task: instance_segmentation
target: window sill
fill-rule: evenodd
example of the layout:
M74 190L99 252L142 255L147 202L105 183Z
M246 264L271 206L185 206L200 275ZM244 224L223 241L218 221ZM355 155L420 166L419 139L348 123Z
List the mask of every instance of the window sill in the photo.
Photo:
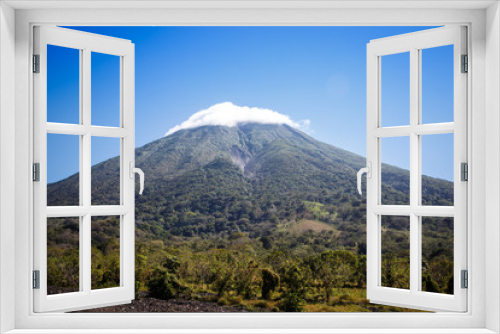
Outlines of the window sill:
M66 329L56 329L52 330L48 329L25 329L21 330L12 330L5 333L6 334L85 334L234 334L240 333L245 334L323 334L407 334L487 334L496 332L485 329L239 329L209 329L205 330L197 329L153 329L109 330L86 330L74 329L70 330Z

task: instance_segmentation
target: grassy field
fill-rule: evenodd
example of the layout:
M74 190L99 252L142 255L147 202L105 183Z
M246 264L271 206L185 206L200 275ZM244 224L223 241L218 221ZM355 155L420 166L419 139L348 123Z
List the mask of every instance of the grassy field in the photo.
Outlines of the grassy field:
M302 305L302 312L423 312L418 310L371 304L366 298L366 289L354 288L347 288L343 289L334 289L333 296L330 302L326 303L321 300L320 292L317 296L309 295L310 300ZM202 294L192 297L197 300L216 302L221 306L243 306L247 311L254 312L279 312L282 304L282 298L280 292L275 292L271 300L253 299L244 300L240 295L231 294L223 297L217 298L215 294ZM315 296L318 302L313 302Z

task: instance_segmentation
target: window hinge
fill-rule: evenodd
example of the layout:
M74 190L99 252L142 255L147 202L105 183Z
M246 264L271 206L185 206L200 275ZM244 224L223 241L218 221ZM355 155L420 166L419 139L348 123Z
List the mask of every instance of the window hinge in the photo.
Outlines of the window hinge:
M467 289L468 287L468 271L466 270L461 270L461 288L463 289Z
M468 181L468 164L466 163L461 163L461 181Z
M32 285L33 289L40 289L40 271L38 270L34 270L33 273L33 278L32 276L33 281Z
M40 73L40 55L38 54L34 54L33 57L33 73Z
M468 73L468 55L462 54L461 57L461 73Z
M33 166L33 181L38 182L40 181L40 164L38 163L34 163Z

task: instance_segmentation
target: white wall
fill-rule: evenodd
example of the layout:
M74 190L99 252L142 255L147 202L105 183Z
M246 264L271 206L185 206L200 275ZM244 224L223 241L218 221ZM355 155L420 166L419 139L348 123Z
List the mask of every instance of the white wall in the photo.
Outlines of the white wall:
M499 61L500 51L500 19L499 4L497 3L487 8L486 19L486 91L486 139L486 173L488 181L486 185L486 219L488 220L486 234L486 255L489 259L496 258L496 261L488 261L486 268L486 306L486 328L500 333L500 287L497 283L500 272L500 248L498 242L498 238L500 234L500 175L499 171L500 161L500 133L499 129L500 123L500 65Z
M444 324L457 328L463 326L483 327L485 308L487 313L487 327L500 333L500 288L498 284L500 269L499 225L500 219L500 133L499 98L500 76L500 36L499 9L497 4L488 9L488 20L484 20L484 10L463 11L457 10L423 10L401 11L365 10L360 14L356 11L343 10L297 11L280 9L265 11L253 10L236 12L219 10L206 11L196 10L176 10L160 11L130 10L126 11L58 10L44 11L18 10L16 18L17 26L16 34L17 82L13 82L13 41L14 11L0 1L0 109L0 258L5 260L0 265L0 333L13 327L14 302L12 272L17 271L16 325L21 328L34 328L38 326L49 328L91 327L100 328L111 326L126 328L135 328L139 317L118 318L105 315L89 319L88 315L77 318L65 318L54 315L39 318L29 317L31 290L28 289L32 267L29 262L30 226L32 219L30 215L30 144L29 65L30 61L29 22L77 22L81 24L98 24L102 22L136 24L152 24L164 22L172 22L180 24L230 24L235 22L261 24L272 22L285 24L292 22L307 24L313 22L342 24L352 22L376 23L381 22L403 22L408 19L424 22L473 22L472 36L474 48L472 64L474 76L472 83L477 92L472 103L474 114L471 121L470 129L475 140L472 149L474 155L471 173L475 184L471 197L473 203L473 227L471 231L474 247L471 264L471 280L479 283L472 297L473 316L455 317L442 316ZM394 323L388 323L386 315L381 314L361 322L354 322L352 318L338 314L334 320L328 317L315 317L316 328L326 328L334 326L351 327L353 323L360 328L401 326ZM266 328L266 323L254 317L223 317L215 314L204 322L189 318L190 325L201 328L206 327L219 328L223 325L230 329L242 326ZM280 317L276 323L279 328L295 325L297 329L304 327L304 317ZM14 218L12 198L16 195L16 204L16 268L12 259L14 238L5 238L6 234L13 237ZM495 256L496 262L488 267L484 276L484 238L486 234L488 256ZM168 324L172 329L186 324L186 318L170 315ZM151 328L163 328L166 320L159 317L147 317ZM484 28L488 31L488 64L484 66ZM14 134L14 120L13 103L14 89L16 94L16 129ZM423 323L417 327L435 326L439 320L429 318L429 322ZM12 165L17 158L15 191ZM14 157L13 144L15 135L18 149ZM400 322L412 320L401 315ZM488 81L483 80L487 68ZM485 151L489 154L485 165ZM485 129L489 137L485 140ZM474 318L472 324L467 318Z
M14 254L14 240L13 236L15 225L15 207L14 203L15 187L14 176L15 158L14 149L15 107L14 103L15 91L14 81L15 59L15 11L9 6L4 3L0 3L0 129L0 255L0 259L5 259L4 254ZM8 256L9 260L0 261L0 333L14 328L14 302L15 298L14 291L15 282L14 277L14 259Z

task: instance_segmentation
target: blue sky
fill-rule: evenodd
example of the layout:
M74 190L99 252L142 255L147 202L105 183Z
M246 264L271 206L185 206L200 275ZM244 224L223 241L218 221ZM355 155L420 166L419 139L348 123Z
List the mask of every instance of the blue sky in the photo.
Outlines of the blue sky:
M187 120L192 114L221 102L230 102L240 106L267 108L289 116L293 121L310 120L309 134L319 140L365 156L366 152L366 44L371 40L425 29L429 27L71 27L78 30L127 39L136 44L136 147L140 146L162 137L169 129ZM78 123L78 51L51 47L48 62L48 121ZM451 46L423 51L423 80L422 103L423 123L453 121L453 75L451 65L447 62L453 50ZM409 59L406 54L383 57L382 98L382 126L407 125L409 118ZM92 54L92 124L117 126L119 101L117 56ZM452 180L452 136L424 138L423 169L424 174ZM62 179L78 171L78 155L61 155L75 145L75 140L57 140L49 138L48 167L49 182ZM408 169L409 159L400 153L408 150L405 140L401 140L383 151L383 161ZM116 150L103 145L93 153L93 164L116 155Z

